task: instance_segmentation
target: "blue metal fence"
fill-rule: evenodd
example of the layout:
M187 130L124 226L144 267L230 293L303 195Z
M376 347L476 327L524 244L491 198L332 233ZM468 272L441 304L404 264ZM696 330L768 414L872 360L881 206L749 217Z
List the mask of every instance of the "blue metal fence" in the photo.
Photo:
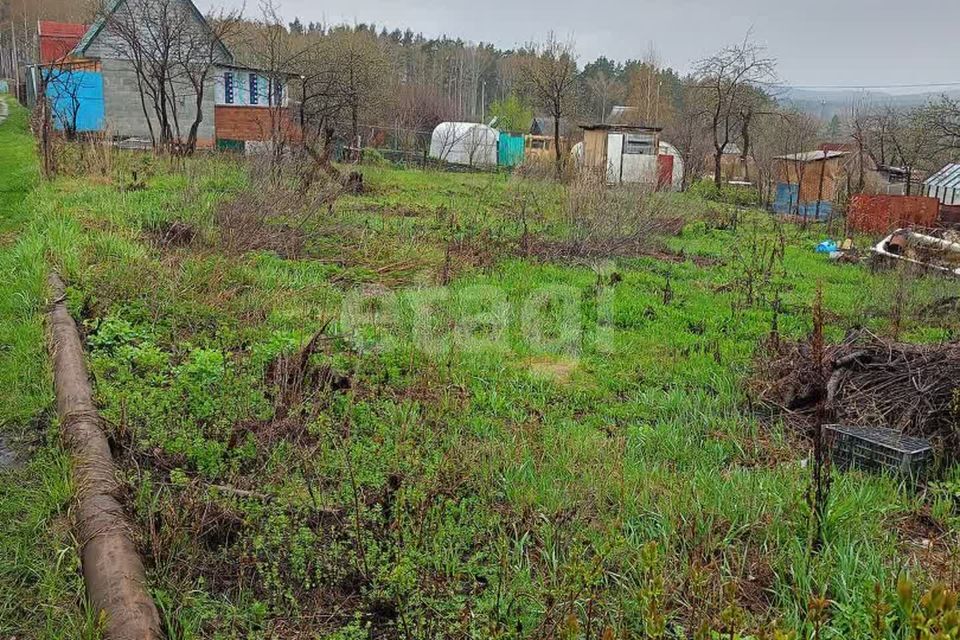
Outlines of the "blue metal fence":
M778 183L776 189L776 195L773 207L776 213L801 216L810 219L824 220L831 215L833 208L833 203L829 201L819 201L819 208L817 201L799 203L799 185L786 183Z

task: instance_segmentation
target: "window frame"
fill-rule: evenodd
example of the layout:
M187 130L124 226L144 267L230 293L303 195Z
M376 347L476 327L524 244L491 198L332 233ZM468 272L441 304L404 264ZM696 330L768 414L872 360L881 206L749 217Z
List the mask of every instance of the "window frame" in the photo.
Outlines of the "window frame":
M226 71L223 76L224 88L224 104L228 105L232 105L236 103L236 90L234 73L231 71Z
M249 73L249 104L252 106L259 105L259 76L255 73Z

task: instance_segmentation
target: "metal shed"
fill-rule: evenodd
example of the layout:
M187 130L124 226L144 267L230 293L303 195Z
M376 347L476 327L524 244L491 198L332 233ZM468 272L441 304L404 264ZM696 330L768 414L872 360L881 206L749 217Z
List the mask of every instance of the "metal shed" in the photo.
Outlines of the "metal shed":
M953 206L960 205L960 163L953 163L947 165L930 177L924 183L924 194L930 197L936 198L942 205Z

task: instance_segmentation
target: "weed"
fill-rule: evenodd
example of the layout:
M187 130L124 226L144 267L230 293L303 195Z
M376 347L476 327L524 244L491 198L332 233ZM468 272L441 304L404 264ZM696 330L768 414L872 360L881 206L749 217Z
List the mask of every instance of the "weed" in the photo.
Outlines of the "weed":
M890 329L892 275L829 262L810 251L816 232L778 226L765 212L740 210L733 231L702 219L703 200L687 195L592 189L502 176L364 167L363 191L325 199L326 185L313 183L298 200L296 177L262 190L244 167L223 158L194 158L139 174L147 188L123 192L114 183L62 177L36 193L27 264L3 327L33 317L15 359L0 374L23 389L18 368L36 373L43 336L36 322L48 254L71 282L71 308L83 315L97 396L119 454L133 514L149 550L150 580L171 634L187 637L672 637L724 637L855 636L874 625L877 583L890 584L902 561L890 519L917 506L888 479L839 474L822 513L822 551L810 555L810 507L802 498L811 478L799 462L806 454L783 424L760 421L743 386L762 340L772 332L785 343L810 335L817 281L823 281L824 341L861 322L882 333ZM956 328L955 317L903 313L901 336L940 336ZM919 277L910 304L926 305L950 284ZM369 324L343 322L342 307L357 302ZM191 242L165 241L175 222L193 230ZM41 403L19 404L28 416L50 399L47 387L35 391ZM540 301L539 313L522 311L528 300ZM923 561L910 561L912 570L926 577ZM540 294L566 290L570 299Z

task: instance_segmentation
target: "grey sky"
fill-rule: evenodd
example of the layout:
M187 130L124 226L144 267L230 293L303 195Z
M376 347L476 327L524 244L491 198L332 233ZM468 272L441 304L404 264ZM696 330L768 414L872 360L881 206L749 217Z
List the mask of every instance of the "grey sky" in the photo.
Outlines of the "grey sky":
M549 30L576 39L581 64L603 55L619 60L642 57L652 40L665 65L687 71L692 62L731 42L740 40L752 26L755 40L767 46L771 55L777 59L780 78L791 85L885 85L960 81L960 0L915 0L905 3L888 0L609 0L600 3L587 0L335 0L280 0L283 13L288 19L298 15L303 21L344 22L374 22L379 26L409 28L429 36L445 35L510 47L543 37ZM198 0L201 7L241 5L242 0ZM246 1L247 11L256 11L256 0Z

